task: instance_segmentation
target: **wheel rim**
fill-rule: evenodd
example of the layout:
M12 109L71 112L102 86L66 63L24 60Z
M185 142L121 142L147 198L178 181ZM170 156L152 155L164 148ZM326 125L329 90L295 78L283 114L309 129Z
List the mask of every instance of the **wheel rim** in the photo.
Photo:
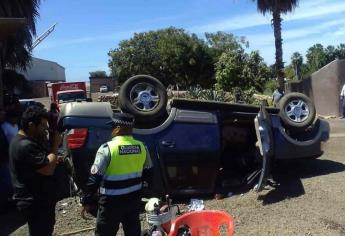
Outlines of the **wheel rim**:
M133 87L130 92L130 100L134 107L138 110L144 112L146 112L154 110L158 105L160 101L160 97L155 87L147 83L139 83L134 86Z
M302 100L291 100L285 107L285 112L288 118L294 122L298 123L302 123L303 122L308 118L310 113L309 108L309 106Z

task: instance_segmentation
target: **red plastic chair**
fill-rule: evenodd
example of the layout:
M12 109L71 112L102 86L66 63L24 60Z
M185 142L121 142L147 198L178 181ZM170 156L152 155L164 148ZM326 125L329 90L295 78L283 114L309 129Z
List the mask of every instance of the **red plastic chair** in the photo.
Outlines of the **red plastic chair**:
M234 222L233 217L225 212L221 211L209 210L202 211L197 211L185 214L175 219L171 227L170 232L168 236L177 236L179 227L186 225L190 228L191 236L219 236L220 225L226 225L227 235L232 236L234 232Z

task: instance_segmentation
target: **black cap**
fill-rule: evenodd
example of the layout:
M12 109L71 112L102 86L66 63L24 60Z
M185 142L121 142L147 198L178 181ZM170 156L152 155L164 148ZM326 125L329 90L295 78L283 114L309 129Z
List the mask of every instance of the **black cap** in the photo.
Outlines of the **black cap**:
M112 126L112 127L117 126L133 126L134 122L134 118L131 114L125 113L113 113L113 115L111 119L112 120L106 123Z

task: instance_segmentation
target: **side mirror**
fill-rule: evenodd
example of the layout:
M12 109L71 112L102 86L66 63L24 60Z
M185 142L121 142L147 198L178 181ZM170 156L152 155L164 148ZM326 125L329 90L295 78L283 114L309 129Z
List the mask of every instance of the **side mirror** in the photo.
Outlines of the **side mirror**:
M87 98L86 101L88 102L92 102L92 98Z

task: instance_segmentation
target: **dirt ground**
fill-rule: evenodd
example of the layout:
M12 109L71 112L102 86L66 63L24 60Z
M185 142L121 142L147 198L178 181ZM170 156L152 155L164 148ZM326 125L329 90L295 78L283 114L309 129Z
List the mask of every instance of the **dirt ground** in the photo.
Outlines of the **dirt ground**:
M214 209L225 210L235 218L235 235L303 235L307 236L318 235L332 236L345 235L345 192L344 188L345 178L345 157L344 153L345 131L345 120L333 119L329 120L331 127L331 137L326 146L324 155L320 159L285 163L280 163L275 169L274 178L281 184L277 188L263 191L260 195L251 190L234 193L233 196L220 200L205 200L206 209ZM71 197L60 202L57 206L57 219L55 231L58 236L67 233L95 226L95 220L86 221L80 218L80 205ZM14 232L14 227L9 231L15 236L26 235L26 229L25 225ZM76 235L94 235L93 230L89 230ZM12 221L9 215L5 219ZM12 215L13 220L18 219ZM0 228L2 233L6 231ZM145 218L142 216L143 223Z

